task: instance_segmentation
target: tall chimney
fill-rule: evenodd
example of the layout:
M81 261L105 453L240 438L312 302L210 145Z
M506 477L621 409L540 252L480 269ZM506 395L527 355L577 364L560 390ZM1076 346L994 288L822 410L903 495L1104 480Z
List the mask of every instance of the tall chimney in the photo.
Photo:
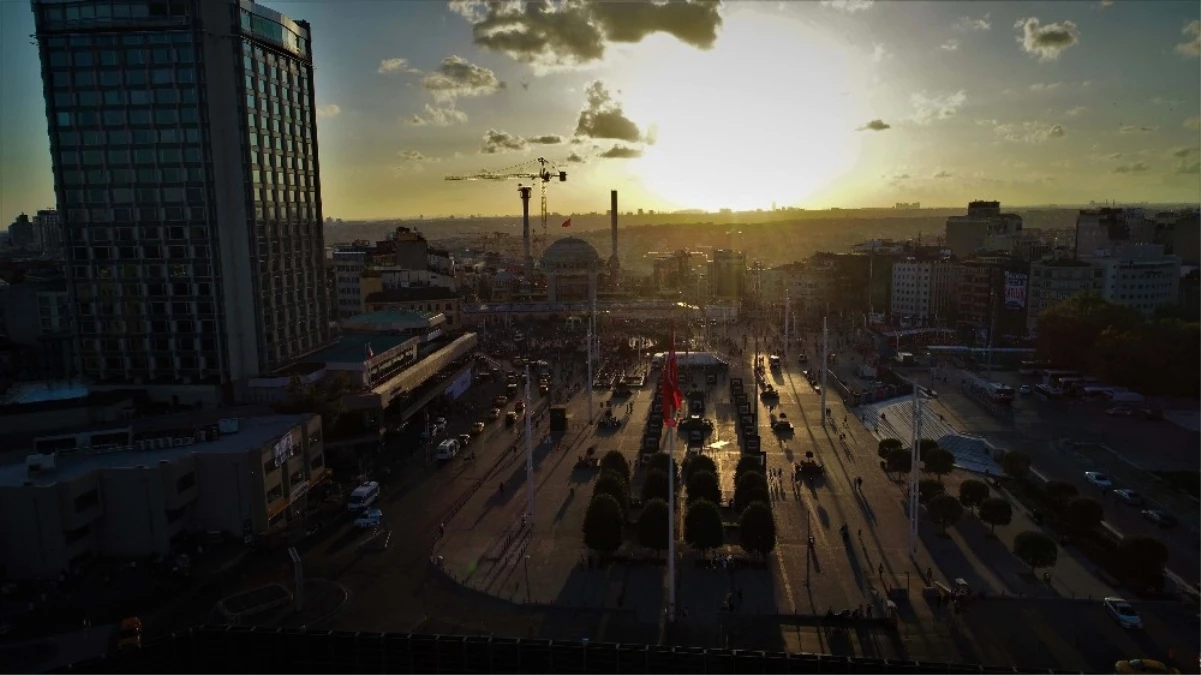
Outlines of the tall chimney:
M531 238L529 214L529 205L532 188L527 186L519 186L519 193L522 201L523 223L523 272L525 277L524 284L531 284L532 280L533 264L533 259L531 253Z
M609 265L614 286L617 285L618 274L620 267L618 251L618 190L611 190L611 256L609 261Z

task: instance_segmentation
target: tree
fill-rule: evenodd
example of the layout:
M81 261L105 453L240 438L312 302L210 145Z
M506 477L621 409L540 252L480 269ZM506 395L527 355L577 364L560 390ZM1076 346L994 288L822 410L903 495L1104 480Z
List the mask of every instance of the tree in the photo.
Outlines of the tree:
M1001 458L1001 467L1005 474L1016 479L1021 480L1025 478L1029 471L1031 466L1031 460L1029 455L1020 451L1012 450L1004 453Z
M912 455L910 450L903 448L896 448L891 451L886 460L887 471L897 474L897 477L912 470Z
M598 494L593 497L586 512L583 526L584 542L589 549L602 553L611 553L617 550L622 543L624 518L621 506L610 494Z
M945 494L945 488L937 479L921 478L918 485L919 503L927 504L934 497Z
M963 507L956 498L946 494L938 494L930 499L927 505L927 510L932 522L940 526L943 534L948 526L953 525L962 517Z
M978 506L985 500L989 498L990 490L985 482L975 479L969 479L964 481L960 484L959 495L959 500L960 504L967 508L972 509Z
M1030 566L1032 570L1054 566L1057 560L1058 547L1052 538L1040 531L1026 531L1016 535L1014 543L1014 555Z
M655 551L657 555L668 547L668 523L669 511L667 503L663 500L657 498L646 502L637 522L637 535L639 545Z
M663 470L651 469L647 473L644 479L641 491L642 502L646 503L654 499L660 499L666 501L669 493L668 476Z
M742 511L740 518L740 545L746 551L758 554L764 557L774 549L776 542L776 528L771 509L765 504L755 502Z
M1012 519L1012 505L1006 500L999 497L990 497L985 499L980 503L979 514L980 521L990 524L990 533L995 533L995 526L1000 525L1004 526L1009 524Z
M885 438L880 441L878 445L878 456L882 459L886 459L893 450L900 449L904 447L903 443L898 439L892 438Z
M690 456L683 464L683 474L685 482L688 482L692 474L698 471L707 472L718 475L718 468L714 460L707 455L697 453Z
M617 502L621 508L623 515L627 512L629 503L629 494L627 485L620 475L615 472L609 471L605 471L600 476L594 486L593 495L594 500L597 496L604 494L612 496Z
M1069 501L1078 495L1078 489L1072 484L1062 480L1050 480L1046 484L1044 489L1049 499L1060 509L1064 508Z
M953 453L936 445L932 447L928 448L922 450L921 457L923 461L925 471L937 475L940 482L943 476L953 471L955 460Z
M653 454L647 464L648 470L657 470L663 472L665 476L669 474L669 467L674 466L674 485L676 490L680 489L679 470L678 463L670 463L670 458L668 454L663 452Z
M1068 501L1064 516L1067 524L1080 534L1091 531L1101 523L1104 516L1104 509L1100 502L1090 497L1076 497Z
M762 458L758 456L748 455L741 458L736 465L735 474L735 486L739 483L743 475L748 472L752 472L764 474L764 462Z
M629 486L630 474L630 466L624 455L620 451L612 450L603 455L599 465L602 471L610 471L621 476L626 485Z
M721 491L717 476L713 473L706 471L696 471L688 478L687 489L687 500L689 504L702 499L710 501L716 504L721 504Z
M1131 308L1107 302L1094 292L1078 295L1053 305L1047 309L1038 317L1037 328L1038 337L1037 346L1039 353L1053 362L1074 369L1083 368L1088 365L1090 351L1086 346L1094 345L1106 329L1124 331L1136 327L1142 320L1139 314Z
M719 510L712 502L702 500L693 503L686 511L684 526L684 539L691 547L706 553L710 550L721 546L724 542L724 527Z
M770 494L766 477L763 473L755 472L747 472L736 483L734 498L736 507L739 511L743 510L752 503L757 501L770 504Z
M1128 575L1140 581L1151 585L1157 588L1162 585L1164 569L1169 555L1167 547L1157 539L1143 535L1132 535L1124 538L1119 545L1119 557Z

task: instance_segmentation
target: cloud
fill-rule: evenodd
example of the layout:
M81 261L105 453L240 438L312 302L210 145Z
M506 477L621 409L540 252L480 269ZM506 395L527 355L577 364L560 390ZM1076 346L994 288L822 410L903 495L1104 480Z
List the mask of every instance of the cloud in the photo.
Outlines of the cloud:
M954 175L946 170L940 170L935 172L931 177L935 179L941 179L950 178Z
M1197 161L1189 162L1187 160L1183 160L1176 166L1175 173L1179 174L1192 175L1201 174L1201 162Z
M602 59L609 43L636 43L653 34L664 33L697 48L708 49L715 43L722 21L717 0L696 0L664 3L645 0L618 3L569 1L552 3L544 0L520 1L451 0L451 9L471 22L474 43L480 47L505 54L517 61L534 65L540 69L577 66Z
M573 163L582 163L586 162L586 158L574 152L568 156L567 161Z
M512 135L506 132L490 128L486 130L483 139L483 144L481 148L481 153L486 154L494 154L513 151L521 151L526 149L528 144L527 140L519 136Z
M881 131L886 130L892 127L888 124L879 119L873 119L861 127L856 130L860 131L864 130Z
M548 134L525 139L532 144L547 145L562 144L566 140L562 136L555 134Z
M994 119L979 119L974 121L976 124L982 126L996 126L1000 123Z
M821 5L850 13L868 10L874 5L874 0L821 0Z
M1178 147L1169 151L1169 155L1176 158L1186 158L1192 154L1198 152L1198 148L1188 147Z
M983 18L977 19L965 16L960 18L955 25L955 28L966 31L974 31L981 32L991 30L991 24L988 20L991 14L985 14Z
M1151 98L1151 104L1156 106L1165 105L1171 108L1179 105L1183 105L1182 101L1171 99L1166 99L1159 97Z
M955 38L949 39L941 45L940 44L940 49L946 51L957 51L960 46L960 41Z
M422 81L423 88L432 93L439 102L449 102L458 97L475 97L493 94L505 88L506 84L498 79L493 71L487 68L473 64L459 56L453 55L445 58L435 71L426 75Z
M317 105L315 111L318 118L330 119L338 116L341 112L340 106L336 104Z
M1086 106L1076 106L1065 111L1066 116L1077 117L1088 109Z
M915 109L913 120L919 124L928 124L934 120L948 119L954 116L966 101L966 93L962 89L956 92L941 96L936 95L928 97L924 92L915 93L911 95L911 102Z
M1054 82L1052 83L1036 83L1029 86L1030 91L1035 92L1047 92L1052 91L1061 86L1062 82Z
M1079 42L1079 32L1075 23L1071 21L1042 25L1037 16L1017 20L1014 27L1022 30L1022 35L1016 39L1022 47L1022 51L1037 57L1041 62L1056 60L1063 51Z
M1101 9L1105 9L1113 6L1115 1L1116 0L1101 0L1099 5Z
M387 75L412 74L419 74L423 72L408 65L407 59L401 58L382 59L378 67L377 73Z
M415 114L411 115L406 121L411 126L436 126L443 127L466 122L468 118L465 112L455 109L453 104L437 107L425 104L425 115Z
M875 44L870 58L873 63L879 63L883 61L888 54L883 45L881 44Z
M435 162L439 159L426 156L420 152L415 150L405 150L397 153L397 155L400 159L411 162L416 162L420 163L425 162Z
M1193 20L1186 25L1182 30L1187 39L1183 42L1175 45L1175 51L1182 55L1192 57L1201 55L1201 20Z
M641 157L643 153L641 149L625 146L619 144L613 146L608 150L598 155L603 158L609 158L624 159Z
M1119 133L1124 134L1151 133L1157 131L1159 127L1157 126L1135 125L1123 125L1119 127Z
M621 104L613 100L612 95L601 81L594 81L588 85L586 92L587 104L579 115L575 135L597 139L604 139L637 142L641 140L642 135L637 125L625 116Z
M1201 116L1194 116L1186 119L1183 123L1184 128L1189 129L1197 130L1201 130Z
M1025 122L1020 124L1001 124L994 127L994 131L1008 141L1016 142L1039 143L1052 139L1061 138L1067 134L1064 127L1060 125L1049 125L1037 122Z
M1149 166L1142 161L1127 165L1121 165L1113 169L1113 173L1124 174L1135 174L1148 172Z

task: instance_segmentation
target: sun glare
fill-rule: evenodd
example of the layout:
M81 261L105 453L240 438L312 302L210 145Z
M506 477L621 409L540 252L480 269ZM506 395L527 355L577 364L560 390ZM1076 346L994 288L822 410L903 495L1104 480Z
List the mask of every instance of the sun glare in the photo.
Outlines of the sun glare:
M638 72L621 78L627 110L633 119L655 122L658 137L632 169L649 195L664 202L664 207L742 210L804 204L805 199L824 187L855 164L859 139L854 131L864 114L859 95L863 78L846 48L797 19L756 9L731 11L715 49L705 52L665 41L647 45L652 54L640 54Z

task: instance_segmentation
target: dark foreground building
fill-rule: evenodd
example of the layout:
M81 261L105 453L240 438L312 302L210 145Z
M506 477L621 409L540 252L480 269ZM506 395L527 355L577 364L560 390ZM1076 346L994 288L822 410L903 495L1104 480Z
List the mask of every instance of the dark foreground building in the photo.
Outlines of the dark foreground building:
M1017 673L1015 669L929 662L907 662L774 652L489 637L210 627L178 633L146 644L141 650L115 658L85 662L59 672L106 673L619 673Z

